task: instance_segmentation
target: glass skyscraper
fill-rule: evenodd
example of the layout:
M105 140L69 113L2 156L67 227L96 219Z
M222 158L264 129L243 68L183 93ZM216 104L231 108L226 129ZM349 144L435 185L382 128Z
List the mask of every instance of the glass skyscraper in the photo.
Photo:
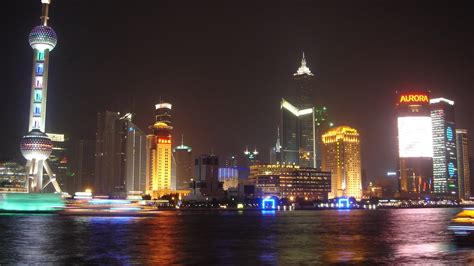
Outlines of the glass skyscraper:
M455 124L454 101L443 98L434 98L430 100L432 127L433 153L433 186L435 194L436 193L453 196L457 197L458 191L458 173L457 164L456 143Z

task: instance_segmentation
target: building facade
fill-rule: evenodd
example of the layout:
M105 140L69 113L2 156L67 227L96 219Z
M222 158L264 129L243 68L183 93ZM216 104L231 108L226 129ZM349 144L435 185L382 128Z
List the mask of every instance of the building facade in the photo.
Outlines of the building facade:
M49 164L53 172L55 173L57 181L62 190L71 194L74 192L74 187L73 172L71 168L71 152L69 140L64 134L46 133L53 143L53 149L51 154L49 158Z
M172 129L171 112L172 105L168 103L161 103L155 105L155 122L151 127L154 133L147 136L147 154L146 158L147 162L146 179L147 194L151 194L155 198L172 193L171 179L172 157L172 137L171 133Z
M338 197L354 197L359 200L362 196L361 163L361 153L359 133L354 129L347 126L341 126L330 130L322 135L323 148L322 151L322 169L325 171L330 171L332 175L331 182L331 198Z
M79 140L76 144L74 148L73 164L72 167L74 174L74 191L84 191L88 189L92 190L95 186L95 140Z
M433 182L433 154L432 125L429 98L429 91L404 91L398 93L396 103L398 115L397 119L400 177L400 186L399 190L402 197L418 197L423 194L432 192Z
M433 189L434 193L458 198L458 175L457 164L456 143L455 124L454 101L443 98L432 98L430 101L431 113L432 131L433 153Z
M459 198L467 200L471 197L472 193L471 187L472 183L470 171L469 155L468 148L468 131L464 129L456 129L456 137L457 159L458 178Z
M314 168L302 168L296 165L288 164L259 164L250 167L250 171L249 182L255 185L257 192L262 196L276 196L280 198L303 198L308 200L327 199L331 186L331 173L318 170Z
M123 119L126 142L125 147L125 176L126 192L130 194L144 194L146 190L146 134L132 122L131 113L130 116Z
M190 190L191 179L193 178L193 167L192 148L184 144L184 140L183 139L181 145L177 146L173 149L174 156L176 163L176 190Z

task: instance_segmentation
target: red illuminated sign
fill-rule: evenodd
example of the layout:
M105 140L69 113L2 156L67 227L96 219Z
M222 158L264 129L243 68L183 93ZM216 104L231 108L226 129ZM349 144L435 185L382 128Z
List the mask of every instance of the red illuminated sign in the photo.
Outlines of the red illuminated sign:
M158 141L158 143L163 144L171 144L171 140L169 139L159 138Z
M400 103L429 103L429 100L428 95L424 94L408 94L404 95L401 95L400 98Z

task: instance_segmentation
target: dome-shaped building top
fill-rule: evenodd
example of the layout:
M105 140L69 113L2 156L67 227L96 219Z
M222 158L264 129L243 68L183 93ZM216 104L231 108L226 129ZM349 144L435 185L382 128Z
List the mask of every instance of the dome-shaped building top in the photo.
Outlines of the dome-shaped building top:
M53 144L51 139L44 133L38 129L34 129L29 132L22 138L20 142L20 146L21 152L25 159L30 160L44 160L48 158L51 153L53 148Z
M52 50L53 50L57 43L57 36L55 32L52 28L48 26L40 25L41 26L37 26L30 32L29 37L29 43L32 48L41 51L43 51L47 49L51 51Z

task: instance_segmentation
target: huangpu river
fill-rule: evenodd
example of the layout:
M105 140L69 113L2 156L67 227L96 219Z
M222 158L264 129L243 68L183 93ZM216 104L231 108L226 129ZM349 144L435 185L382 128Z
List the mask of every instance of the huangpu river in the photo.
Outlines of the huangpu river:
M149 264L252 265L259 264L270 265L348 263L365 264L396 264L400 263L415 264L474 264L474 245L459 245L445 229L449 220L460 209L420 209L289 211L282 212L264 211L164 211L156 217L83 217L48 215L0 214L0 264L23 264L27 263L44 264Z

